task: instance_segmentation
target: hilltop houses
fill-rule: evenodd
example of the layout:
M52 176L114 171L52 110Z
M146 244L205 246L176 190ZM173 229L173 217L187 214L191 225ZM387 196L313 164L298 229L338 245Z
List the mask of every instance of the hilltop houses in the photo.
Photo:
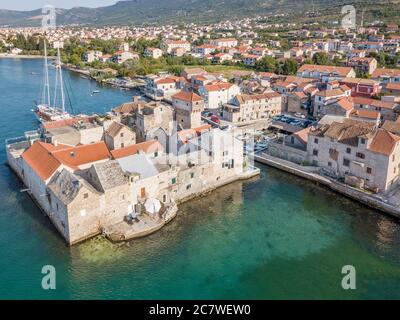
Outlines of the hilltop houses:
M335 80L341 80L345 78L355 78L356 74L353 68L349 67L324 66L320 65L310 65L306 64L306 65L301 66L297 72L297 76L307 78L312 78L317 79L323 82L329 82Z

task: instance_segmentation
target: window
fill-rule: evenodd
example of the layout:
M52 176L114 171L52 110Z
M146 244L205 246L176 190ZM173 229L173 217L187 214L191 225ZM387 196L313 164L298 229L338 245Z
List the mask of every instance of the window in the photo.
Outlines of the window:
M316 137L314 140L315 145L316 144L318 144L318 140L319 141Z
M90 196L88 195L90 194L86 193L83 195L84 199L86 199Z
M332 165L332 163L330 162L328 162L328 166L331 167Z
M347 154L351 154L351 148L346 148L346 152Z
M158 156L158 152L156 152L158 151L154 152L154 157L157 157Z
M318 150L317 149L313 149L313 154L314 156L318 156Z
M171 182L172 184L176 184L176 178L172 178Z
M163 198L163 199L164 204L167 200L167 197L164 193Z
M124 143L121 143L121 148L124 148Z
M189 190L191 188L191 184L189 184L186 186L186 190Z
M194 173L191 173L190 176L193 180L194 177Z
M365 144L365 142L366 142L364 138L361 138L360 140L361 144Z
M347 167L351 166L350 165L350 160L346 159L343 159L343 165Z
M120 137L124 137L124 133L122 131L120 134Z
M356 153L356 157L363 159L365 159L365 154L358 152Z

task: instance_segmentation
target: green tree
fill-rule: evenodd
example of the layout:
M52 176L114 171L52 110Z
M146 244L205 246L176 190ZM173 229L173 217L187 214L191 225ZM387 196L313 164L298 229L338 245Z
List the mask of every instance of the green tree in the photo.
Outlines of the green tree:
M268 56L266 56L262 58L255 63L255 68L260 71L267 72L276 72L278 66L277 61L275 58Z
M331 63L331 62L327 53L323 52L318 52L313 56L312 60L314 64L321 65L330 65Z
M296 60L292 59L286 59L284 63L283 62L282 70L283 74L288 75L295 75L297 72L298 68L298 64Z

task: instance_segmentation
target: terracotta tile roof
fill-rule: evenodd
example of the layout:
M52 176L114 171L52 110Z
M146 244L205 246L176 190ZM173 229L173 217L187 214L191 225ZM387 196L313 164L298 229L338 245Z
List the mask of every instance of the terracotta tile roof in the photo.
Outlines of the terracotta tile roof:
M353 109L353 103L346 98L342 98L344 99L341 99L337 102L339 106L348 111Z
M258 94L243 94L235 96L240 103L245 103L249 101L266 100L273 98L281 97L281 94L280 94L276 92L266 92L268 93Z
M343 122L345 123L333 122L323 134L328 137L336 140L344 144L358 146L358 137L363 136L369 134L373 132L374 128L373 124L371 124L364 122L347 122Z
M178 132L178 135L180 139L183 143L187 143L193 137L201 135L203 132L208 131L211 129L211 125L203 125L203 126L195 128L188 129L182 130Z
M386 85L386 89L391 90L400 90L400 83L397 83L391 82Z
M335 73L339 75L344 77L348 75L351 72L352 68L350 67L327 66L323 65L313 65L305 64L299 68L298 72L315 71L317 71L321 73Z
M384 109L388 109L393 110L396 105L396 103L383 101L369 98L361 97L352 97L354 104L361 105L365 105L382 108Z
M71 126L79 122L92 122L95 118L95 116L89 116L87 117L76 117L68 119L55 121L49 121L42 124L42 127L46 130L54 129L69 126Z
M130 132L131 131L128 127L118 122L114 121L113 121L109 127L107 128L106 132L109 136L114 137L116 137L123 128L127 128Z
M52 145L38 141L36 142L21 155L24 160L41 179L45 181L52 176L61 165L61 162L51 155L51 151L57 148Z
M176 80L169 77L167 77L165 78L160 79L154 82L157 84L164 84L175 83L176 81Z
M344 95L344 92L340 89L333 89L329 90L326 90L320 91L317 93L316 94L317 96L326 97L331 97L340 96Z
M148 141L147 141L130 146L123 148L111 151L111 154L114 159L117 159L127 157L139 153L140 151L146 153L146 154L153 153L158 150L162 150L162 146L158 141L154 140L150 140Z
M200 96L195 93L186 91L180 91L180 92L172 96L172 99L175 99L188 102L200 101L204 101L203 100Z
M109 159L111 156L107 147L104 142L97 142L99 143L88 144L70 148L66 148L52 152L52 156L62 163L75 170L80 168L79 166L103 160Z
M354 110L352 114L354 116L362 118L375 119L375 120L380 118L380 113L376 111L372 110L362 109L358 109L360 110Z
M383 154L389 156L393 151L396 145L400 140L400 136L395 135L383 129L378 129L375 134L371 143L368 149L373 152Z
M400 135L400 123L395 121L386 120L382 126L382 129L384 129L394 134L399 135Z
M214 91L219 91L225 89L225 90L230 89L233 85L234 84L223 82L218 82L218 83L207 85L204 86L205 90L209 91L207 92Z
M400 69L391 69L381 68L377 68L372 74L372 78L374 78L384 76L392 77L395 76L400 76Z
M371 79L355 78L346 78L340 81L343 84L349 83L353 84L370 85L376 85L379 83L376 81Z
M297 137L305 144L307 144L308 138L308 133L310 132L311 128L312 127L307 127L309 128L306 128L295 133L293 134Z

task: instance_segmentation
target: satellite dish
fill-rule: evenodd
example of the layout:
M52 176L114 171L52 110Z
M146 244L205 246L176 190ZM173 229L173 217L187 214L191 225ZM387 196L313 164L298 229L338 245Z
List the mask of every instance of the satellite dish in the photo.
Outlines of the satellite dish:
M147 212L151 214L155 214L159 212L161 208L161 204L159 200L153 198L149 198L145 203L145 208Z

